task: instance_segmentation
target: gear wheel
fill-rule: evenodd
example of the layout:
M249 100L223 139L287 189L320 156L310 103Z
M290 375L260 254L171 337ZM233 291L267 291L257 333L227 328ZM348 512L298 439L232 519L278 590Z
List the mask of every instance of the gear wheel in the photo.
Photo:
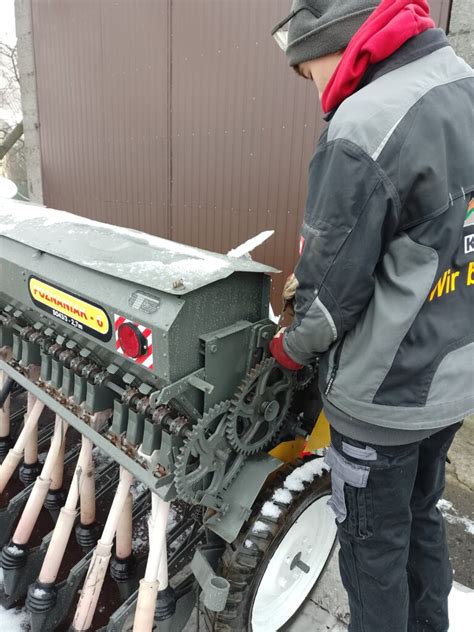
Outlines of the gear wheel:
M194 504L202 504L218 508L218 494L228 487L242 467L244 459L233 451L226 437L227 418L230 407L230 401L225 401L208 410L194 426L176 459L175 474L175 485L179 497L187 502Z
M279 434L291 405L295 384L295 378L293 373L284 369L272 358L268 358L254 368L240 386L238 392L231 405L227 425L227 436L232 447L239 453L248 456L267 449Z

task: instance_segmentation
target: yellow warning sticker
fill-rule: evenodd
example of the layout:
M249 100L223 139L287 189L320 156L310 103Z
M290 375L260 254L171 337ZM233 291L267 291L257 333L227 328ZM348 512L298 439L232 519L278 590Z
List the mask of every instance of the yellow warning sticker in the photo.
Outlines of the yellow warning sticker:
M76 329L81 330L102 340L111 340L111 325L109 317L101 307L89 301L83 299L58 287L53 286L35 277L30 277L29 288L31 298L36 306Z

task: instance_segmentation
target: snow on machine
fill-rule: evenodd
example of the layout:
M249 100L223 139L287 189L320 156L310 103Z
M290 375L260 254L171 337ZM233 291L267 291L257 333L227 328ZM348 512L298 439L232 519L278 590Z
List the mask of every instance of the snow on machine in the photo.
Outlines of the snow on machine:
M281 629L305 599L320 576L335 539L335 523L326 504L330 486L321 451L328 441L328 429L314 382L317 365L294 374L279 367L267 351L277 326L268 318L271 269L235 252L221 255L38 206L0 200L0 538L3 585L0 603L6 607L26 603L33 632L106 630L179 631L185 627L197 603L207 630L269 632Z

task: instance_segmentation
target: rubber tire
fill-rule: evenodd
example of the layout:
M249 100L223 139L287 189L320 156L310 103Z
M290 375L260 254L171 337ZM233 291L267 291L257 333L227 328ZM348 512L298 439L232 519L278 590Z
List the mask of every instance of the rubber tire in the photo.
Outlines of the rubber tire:
M258 586L270 559L289 529L303 511L320 497L331 494L330 474L326 473L307 484L301 492L292 492L293 500L288 506L274 502L281 510L280 516L276 519L261 515L261 510L264 503L272 497L275 491L283 486L283 482L290 473L302 465L303 460L294 464L283 466L267 484L257 501L251 517L242 530L237 541L228 546L222 558L218 573L230 582L230 591L225 610L218 613L206 611L205 621L210 632L252 632L250 621L253 603ZM252 530L256 520L267 524L268 530L254 534ZM252 546L248 546L250 540Z

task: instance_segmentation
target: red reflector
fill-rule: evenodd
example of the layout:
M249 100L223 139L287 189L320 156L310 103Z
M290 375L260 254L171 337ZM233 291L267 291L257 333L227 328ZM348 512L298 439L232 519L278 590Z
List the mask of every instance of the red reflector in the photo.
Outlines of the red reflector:
M125 355L131 358L137 358L145 354L148 348L148 344L146 339L138 327L132 323L128 322L121 325L118 330L118 340Z

